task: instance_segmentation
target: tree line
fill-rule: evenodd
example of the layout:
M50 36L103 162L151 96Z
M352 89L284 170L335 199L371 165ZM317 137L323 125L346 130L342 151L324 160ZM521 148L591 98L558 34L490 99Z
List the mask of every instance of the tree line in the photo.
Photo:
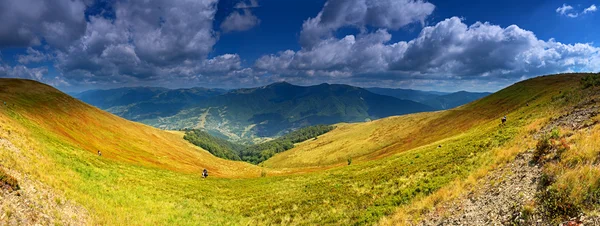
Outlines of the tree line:
M195 145L200 147L208 151L215 156L226 159L235 160L240 160L256 164L258 164L268 159L274 155L281 152L286 151L294 147L294 144L311 139L315 139L319 136L332 130L335 126L323 125L316 125L298 129L280 137L270 141L258 144L250 145L243 145L234 143L227 140L210 135L208 132L195 129L187 130L184 139Z

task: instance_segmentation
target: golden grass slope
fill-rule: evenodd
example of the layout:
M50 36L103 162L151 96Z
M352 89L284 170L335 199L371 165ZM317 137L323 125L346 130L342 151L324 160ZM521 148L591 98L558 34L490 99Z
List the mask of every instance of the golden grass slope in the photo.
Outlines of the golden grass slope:
M495 155L510 150L514 153L521 135L563 108L550 101L562 90L577 86L582 75L573 74L537 78L516 84L486 98L453 110L389 118L367 123L345 124L313 141L308 141L289 151L266 162L267 168L217 158L183 140L180 133L163 131L140 124L127 121L82 103L46 85L31 81L6 79L0 80L0 101L6 101L8 106L0 106L0 138L11 143L14 149L0 148L0 164L11 172L17 171L52 188L55 192L86 209L91 219L85 221L92 225L245 225L249 224L322 225L375 224L379 220L447 188L492 164ZM509 121L505 127L498 126L500 116L508 114ZM211 176L203 181L198 174L204 168L208 168ZM346 160L349 156L354 158L352 165L346 167ZM103 157L96 156L97 150L102 151Z
M263 163L263 166L275 168L284 168L324 166L335 164L345 163L350 157L355 163L365 158L358 158L379 151L391 145L401 142L408 146L415 142L414 138L416 133L422 126L441 115L438 113L421 113L403 116L396 116L364 123L342 124L336 125L336 129L324 135L319 136L317 140L309 140L297 145L294 149L278 154Z
M509 115L509 121L522 116L513 111L520 108L530 108L538 98L546 97L562 86L577 86L581 75L571 74L567 75L537 78L518 83L487 97L469 104L450 110L428 113L421 113L387 118L365 123L341 124L334 130L320 137L316 140L309 140L288 151L278 154L263 163L266 167L277 168L319 167L330 165L344 165L349 157L354 161L368 161L385 157L456 136L471 130L483 129L483 125L492 122L499 123L502 116ZM549 101L545 99L541 101Z
M206 167L214 176L233 177L243 177L247 173L254 175L258 175L260 171L257 167L246 163L229 161L217 158L207 152L188 143L178 135L156 129L139 123L131 122L95 108L74 99L49 86L32 81L11 79L1 79L0 84L0 100L6 102L8 106L3 106L2 113L15 115L25 122L51 134L59 139L87 153L91 157L95 157L98 150L102 152L102 158L127 163L189 173L199 173Z

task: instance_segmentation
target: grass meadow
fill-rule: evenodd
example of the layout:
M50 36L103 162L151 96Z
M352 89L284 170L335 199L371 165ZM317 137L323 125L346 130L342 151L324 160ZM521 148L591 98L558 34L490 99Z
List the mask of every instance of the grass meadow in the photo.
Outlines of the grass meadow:
M82 103L43 84L21 80L0 80L0 99L10 104L0 109L1 138L10 141L19 151L0 150L1 166L19 171L48 186L89 211L91 224L114 225L233 225L276 224L294 225L323 224L349 225L405 223L407 219L417 219L420 213L461 192L488 170L508 161L518 153L536 145L530 131L539 130L548 119L563 112L551 98L570 87L576 87L582 75L573 74L538 78L518 83L481 100L452 110L392 117L365 123L341 124L333 131L300 144L296 148L277 155L260 166L217 158L183 140L181 133L166 132L137 123L127 121ZM569 154L568 163L556 167L570 167L568 173L558 173L557 186L567 186L571 180L587 179L595 183L600 176L596 167L591 165L598 157L597 146L590 145L600 133L596 128L591 136L577 135L572 138L577 143ZM205 167L211 176L203 180L199 174ZM500 126L500 117L508 115L508 124ZM574 197L578 195L578 189L570 189ZM99 149L103 154L101 158L96 154ZM569 106L569 101L559 106ZM346 164L351 157L352 165Z

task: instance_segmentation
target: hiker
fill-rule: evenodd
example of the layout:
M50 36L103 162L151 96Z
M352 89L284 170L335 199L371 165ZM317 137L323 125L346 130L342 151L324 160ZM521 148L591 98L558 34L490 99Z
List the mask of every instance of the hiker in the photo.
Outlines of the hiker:
M501 120L502 124L505 124L507 120L506 114Z
M202 177L204 178L208 177L208 173L207 169L204 169L202 173Z
M97 154L98 152L98 156L102 156L102 153L98 150Z

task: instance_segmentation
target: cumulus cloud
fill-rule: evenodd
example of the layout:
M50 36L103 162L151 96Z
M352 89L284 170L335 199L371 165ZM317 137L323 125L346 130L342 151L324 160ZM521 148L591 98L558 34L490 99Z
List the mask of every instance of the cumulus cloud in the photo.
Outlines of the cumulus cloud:
M250 0L250 2L242 1L236 4L233 8L237 9L227 16L220 26L221 30L226 33L230 32L239 31L244 31L249 30L259 24L260 20L252 12L252 8L255 8L259 6L257 0Z
M569 5L565 4L562 4L564 5L556 9L556 12L562 15L566 15L567 12L573 10L573 7Z
M242 13L235 11L230 14L226 18L222 23L220 27L225 33L237 31L244 31L249 30L259 24L260 20L256 16L252 14L251 10L247 9L243 9Z
M458 18L454 17L443 21L433 26L424 28L417 38L406 43L401 57L391 64L390 70L407 72L412 74L427 75L431 76L444 74L459 77L507 77L518 77L524 74L557 72L579 68L598 68L599 49L588 44L581 44L569 45L560 43L553 40L545 41L537 39L534 33L512 25L505 28L487 23L478 22L470 26L466 25Z
M371 72L385 70L387 66L388 59L391 57L393 48L384 44L391 39L391 35L385 30L380 30L374 33L361 35L357 36L349 35L341 39L331 38L320 42L311 49L303 49L296 52L289 50L282 52L277 55L264 56L258 59L254 66L258 69L273 72L285 72L282 74L300 74L305 75L326 74L339 77L352 75L354 73Z
M0 0L0 21L2 21L2 26L0 26L0 48L5 47L23 47L36 46L41 44L43 40L56 47L61 48L66 46L83 35L86 28L86 23L84 13L86 6L82 0L62 0L48 1L26 0L12 1L14 0Z
M235 68L239 67L239 62L233 62L233 55L219 56L213 59L206 59L218 39L212 28L216 7L217 0L197 1L187 1L183 0L169 1L150 0L143 4L135 4L135 1L121 1L114 3L115 18L111 19L98 16L90 16L84 35L67 49L56 54L56 66L64 75L67 79L83 83L133 83L141 80L154 81L167 81L175 79L183 80L190 79L203 73L211 73L215 70L209 66L221 61L219 68ZM234 66L223 65L228 63Z
M585 9L584 8L583 14L592 13L597 11L597 8L595 4L592 4L591 6Z
M30 68L26 66L22 65L11 66L6 64L0 64L0 78L17 78L34 80L49 84L53 86L69 86L69 83L63 79L57 76L50 78L46 76L48 73L48 67L40 67Z
M354 1L338 0L329 0L315 18L310 18L303 23L300 35L300 42L303 47L310 48L320 42L320 40L332 37L332 33L338 29L344 27L354 27L363 30L368 26L395 30L412 23L419 22L423 23L426 18L431 15L435 8L433 4L420 0L358 0Z
M27 67L22 65L18 65L13 67L6 65L0 65L0 77L20 78L36 80L41 81L44 75L48 73L48 69L46 67L30 68Z
M574 7L571 6L566 4L562 4L564 5L556 9L556 11L558 14L572 18L576 18L580 16L585 14L589 14L597 11L597 8L595 4L593 4L589 7L584 9L581 13L576 12L572 12L575 11Z
M17 61L22 64L36 63L44 61L46 61L52 58L53 57L49 54L43 53L42 51L36 50L31 47L28 47L26 51L27 55L20 55L16 56L18 57Z
M418 80L429 81L434 80L443 81L448 79L501 82L509 83L529 76L569 71L588 70L600 70L600 49L589 44L564 44L551 39L547 41L539 40L534 33L512 25L504 28L493 24L477 22L469 26L456 16L424 28L416 39L389 44L392 36L385 30L380 30L374 33L356 36L350 35L340 39L330 38L317 43L313 48L296 51L289 50L273 55L263 56L256 61L255 68L272 74L291 77L302 76L319 76L325 79L343 78L345 82L370 80L383 81L390 80L397 81Z

